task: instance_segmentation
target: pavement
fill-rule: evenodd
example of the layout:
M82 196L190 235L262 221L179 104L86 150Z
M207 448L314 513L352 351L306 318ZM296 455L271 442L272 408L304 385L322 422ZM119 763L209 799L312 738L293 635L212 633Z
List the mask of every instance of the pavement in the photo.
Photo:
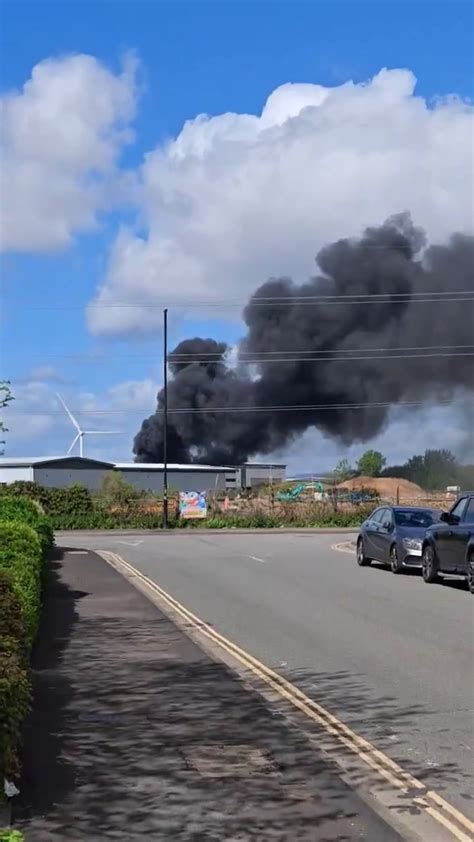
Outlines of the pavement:
M25 833L26 842L73 842L77 840L174 840L206 842L361 840L389 842L401 838L359 795L343 783L331 761L317 750L302 731L292 726L222 663L212 659L150 601L94 552L73 548L60 550L48 569L42 622L33 660L34 705L25 733L24 772L13 813L15 826ZM192 564L189 544L181 542L181 550L160 548L164 566L175 563L178 580ZM214 602L223 610L224 584L217 574ZM216 573L216 553L202 548L196 558L210 557ZM155 564L157 558L151 545L141 561ZM247 589L248 604L255 608L255 596ZM212 582L203 580L203 588L213 590Z
M352 546L353 534L330 535L302 533L238 534L185 533L151 536L144 533L69 536L66 541L83 546L113 550L219 632L291 682L466 815L474 820L474 760L473 601L463 582L455 579L440 585L426 585L416 570L399 577L379 566L358 568Z

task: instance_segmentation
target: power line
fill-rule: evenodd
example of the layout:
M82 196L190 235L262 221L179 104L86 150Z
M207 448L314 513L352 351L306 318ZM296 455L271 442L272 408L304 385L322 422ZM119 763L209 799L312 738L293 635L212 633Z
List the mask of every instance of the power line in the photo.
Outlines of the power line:
M369 360L387 360L441 358L464 357L474 357L474 352L466 352L450 353L414 354L385 355L330 357L293 357L273 358L265 359L259 358L240 360L240 362L246 365L254 364L252 365L275 363L306 362L341 362ZM182 360L178 357L168 355L168 360L172 362L184 364L211 364L221 361L218 359L201 358L188 360Z
M316 353L320 354L343 353L383 352L398 351L431 350L445 350L474 348L474 344L463 344L459 345L442 345L420 346L404 346L388 348L389 347L379 348L375 347L365 348L337 349L311 349L305 350L301 349L289 350L255 351L239 351L239 354L260 354L265 355L282 354L311 354ZM183 352L175 353L168 354L168 359L175 357L215 356L220 357L222 356L221 352Z
M389 408L427 406L427 401L400 401L395 400L391 401L350 403L339 403L296 405L241 406L237 407L172 407L168 409L168 414L207 413L234 413L257 412L274 412L332 410L346 410L372 408ZM101 409L72 409L75 414L97 415L146 413L162 411L161 407L154 410L150 408L129 408ZM39 410L35 412L24 410L11 409L17 414L56 415L64 415L60 410ZM452 405L460 402L453 400L438 400L435 405Z
M284 349L269 351L248 351L238 350L239 361L244 355L256 355L260 356L281 355L337 354L366 353L400 351L434 351L474 349L474 344L454 345L404 346L392 348L376 348L324 349L298 349L292 350ZM41 354L43 359L65 359L98 363L112 359L123 360L157 360L161 350L154 354L120 354L96 352L91 352L72 354ZM176 360L197 358L202 359L223 358L224 360L232 349L228 347L225 352L182 352L176 353L172 352L168 354L168 360L172 361Z
M22 304L15 309L39 311L89 309L87 310L114 309L152 309L165 307L179 309L211 308L258 307L265 307L269 305L285 307L296 305L307 305L311 304L330 305L352 304L356 305L410 303L434 303L438 302L449 303L474 301L474 290L462 290L460 291L438 291L397 293L393 292L381 293L358 293L342 295L284 296L252 297L232 300L228 299L219 300L213 299L185 303L178 301L161 300L152 302L144 301L139 303L123 302L109 302L103 303L95 302L85 305L64 304L60 305L42 305ZM9 304L16 304L10 300Z
M188 409L186 408L168 409L169 412L181 413L194 412L198 413L229 412L235 413L246 412L273 412L331 410L346 410L370 408L382 408L404 406L404 407L417 406L424 406L427 402L421 401L389 402L336 403L330 404L300 405L292 405L288 406L280 405L273 406L239 407L197 408ZM439 401L438 404L449 404L454 403L451 401Z

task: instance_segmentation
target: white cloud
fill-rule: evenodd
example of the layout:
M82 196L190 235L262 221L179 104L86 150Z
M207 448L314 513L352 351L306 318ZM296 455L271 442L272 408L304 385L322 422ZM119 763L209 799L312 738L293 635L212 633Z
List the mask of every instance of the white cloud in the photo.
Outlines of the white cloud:
M149 379L138 381L127 381L114 386L108 389L108 398L113 406L124 410L147 409L151 411L155 408L158 389L157 383Z
M270 275L289 274L301 281L314 271L314 256L321 246L337 237L357 234L367 225L380 223L389 215L409 208L417 224L424 226L432 239L444 239L453 230L470 230L474 219L471 185L474 109L453 96L430 105L414 94L415 78L409 70L383 70L366 84L349 83L333 88L304 84L284 84L270 95L260 116L228 113L213 117L201 115L185 124L177 139L148 153L140 171L140 234L126 226L119 233L111 251L107 272L88 317L93 333L146 332L160 326L162 301L187 303L226 297L243 298ZM114 302L134 305L130 308L106 306Z
M403 464L407 459L415 454L422 454L428 449L450 449L460 461L467 464L472 463L474 456L474 433L472 423L473 405L471 396L460 394L456 396L455 404L442 406L431 404L409 411L395 407L391 410L385 427L378 435L365 444L358 443L346 448L333 439L325 436L314 428L310 429L281 452L274 455L275 459L287 460L291 472L313 472L320 474L332 470L340 459L346 458L354 465L362 453L369 448L380 450L386 457L388 464Z
M28 383L49 383L64 384L69 382L54 366L48 365L41 365L31 370L25 381Z
M54 416L50 413L54 408L54 394L45 382L33 380L25 383L12 383L12 390L15 399L8 406L1 417L8 431L3 437L5 441L5 455L22 454L26 450L31 455L43 455L44 449L44 437L54 428Z
M156 396L160 386L150 379L125 381L113 385L100 392L78 391L71 389L61 389L61 395L82 429L105 430L116 430L117 435L97 436L90 435L85 437L85 453L96 458L119 461L132 459L133 438L138 431L142 420L152 412L156 405ZM6 442L5 451L7 456L38 455L65 455L77 432L48 381L33 379L26 381L17 381L11 385L15 398L2 415L8 430L4 437ZM74 452L78 452L77 444Z
M113 191L112 182L117 158L123 145L133 139L128 125L135 110L135 60L129 56L120 75L115 75L92 56L82 54L42 61L33 68L31 77L20 92L13 92L1 97L2 128L2 210L1 237L4 250L39 251L66 246L75 232L92 228L96 220L96 212L107 207L109 202L107 186Z

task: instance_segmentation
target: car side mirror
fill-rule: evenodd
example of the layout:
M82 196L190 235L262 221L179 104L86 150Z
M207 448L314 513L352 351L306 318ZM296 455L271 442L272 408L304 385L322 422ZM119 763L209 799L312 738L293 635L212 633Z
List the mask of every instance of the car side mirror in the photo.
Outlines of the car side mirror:
M447 523L451 525L456 525L460 523L460 517L457 515L449 513L442 513L440 519L440 520Z
M383 528L387 530L391 531L392 527L392 522L390 521L385 521L383 524Z

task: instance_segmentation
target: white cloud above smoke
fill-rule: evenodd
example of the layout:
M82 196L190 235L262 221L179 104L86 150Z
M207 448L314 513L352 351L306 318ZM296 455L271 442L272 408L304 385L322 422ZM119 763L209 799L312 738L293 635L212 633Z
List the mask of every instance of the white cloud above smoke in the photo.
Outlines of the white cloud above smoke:
M161 321L160 304L166 299L186 304L207 299L244 298L270 275L288 274L301 281L314 271L314 257L319 247L339 237L358 234L367 224L379 224L391 214L409 209L416 223L426 228L431 239L442 240L454 230L472 230L473 206L471 186L474 109L454 96L430 104L414 94L416 80L409 70L383 70L365 84L348 83L332 89L310 84L286 84L273 91L259 116L229 113L211 117L202 114L186 123L177 138L147 154L140 172L139 231L124 226L112 246L106 275L88 316L91 331L100 334L154 331ZM134 305L130 308L106 306L114 302Z
M116 163L122 147L134 138L129 127L135 108L135 58L127 57L121 74L115 74L92 56L81 54L41 61L33 68L31 76L20 91L10 92L1 98L2 136L2 206L1 235L3 249L19 251L42 251L67 246L74 233L92 228L95 224L97 210L108 208L118 174Z

